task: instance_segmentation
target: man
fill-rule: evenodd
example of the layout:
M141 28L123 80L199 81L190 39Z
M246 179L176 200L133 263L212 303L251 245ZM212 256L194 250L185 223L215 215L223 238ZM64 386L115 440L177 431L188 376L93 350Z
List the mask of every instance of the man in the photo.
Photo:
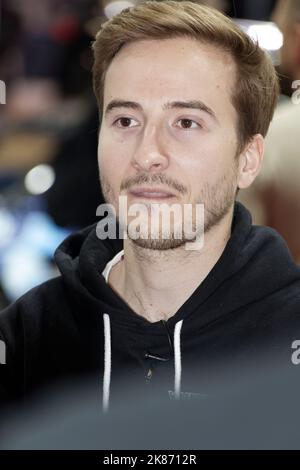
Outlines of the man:
M102 118L99 136L99 161L102 189L107 202L113 205L127 237L99 239L102 225L90 227L68 238L56 251L56 260L62 275L34 289L0 315L1 338L6 343L6 364L1 366L1 385L5 396L18 398L31 393L43 385L66 377L96 374L98 388L100 376L104 411L122 391L117 384L123 377L129 385L133 379L159 389L162 396L191 398L205 396L221 378L225 384L254 368L257 376L280 364L287 368L294 367L291 357L300 333L300 269L294 264L282 239L271 229L252 227L250 213L240 204L235 204L236 191L250 185L260 170L263 154L264 140L278 96L278 84L274 69L267 55L227 18L217 11L189 2L166 1L146 3L124 11L103 25L95 40L94 86ZM196 207L204 205L204 243L200 249L187 249L187 243L196 242L202 226L193 223L193 229L185 227L178 238L182 222L173 216L168 231L152 217L153 204L163 204L193 208L192 216L196 215ZM132 219L131 207L138 202L144 210L134 232L129 229ZM128 221L124 223L124 214L119 209L119 196L126 197ZM154 230L147 236L148 223Z
M283 86L290 98L285 97L277 108L266 139L265 146L264 164L255 184L245 191L240 193L239 198L251 211L254 223L269 225L276 229L286 241L293 257L298 264L300 260L300 245L299 241L300 227L300 192L299 188L300 158L299 150L300 146L300 46L300 0L278 0L272 16L273 20L282 31L284 40L281 55L280 73L286 82Z

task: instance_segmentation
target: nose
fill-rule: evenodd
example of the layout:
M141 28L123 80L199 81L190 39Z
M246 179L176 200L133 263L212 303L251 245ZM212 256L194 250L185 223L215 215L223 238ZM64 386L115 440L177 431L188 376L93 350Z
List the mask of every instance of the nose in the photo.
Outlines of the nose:
M153 172L157 171L161 171L167 168L169 162L169 158L167 153L166 144L163 136L161 132L160 135L156 126L152 126L151 128L145 128L138 141L132 158L132 164L136 170L141 171Z

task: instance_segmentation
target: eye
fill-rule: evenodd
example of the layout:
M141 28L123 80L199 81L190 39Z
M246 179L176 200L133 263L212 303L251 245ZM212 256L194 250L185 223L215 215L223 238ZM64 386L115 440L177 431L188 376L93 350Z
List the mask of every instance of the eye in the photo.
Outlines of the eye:
M113 125L120 128L130 128L138 126L136 125L138 124L132 125L132 123L137 123L137 121L132 118L126 117L121 117L114 121Z
M180 128L185 129L189 129L202 128L202 126L198 123L195 121L191 119L185 118L177 120L179 121L176 122L179 123L181 122L181 126L179 126Z

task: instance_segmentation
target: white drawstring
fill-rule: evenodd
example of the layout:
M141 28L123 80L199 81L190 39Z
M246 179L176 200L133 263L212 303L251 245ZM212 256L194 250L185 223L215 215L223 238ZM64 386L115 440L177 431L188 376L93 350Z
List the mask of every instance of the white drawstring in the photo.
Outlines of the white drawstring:
M111 335L110 320L109 315L105 313L103 314L104 330L104 365L103 388L103 412L107 412L109 408L110 387L111 375Z
M110 319L108 314L104 313L103 315L104 329L104 365L103 388L103 411L107 412L109 408L111 373L111 332ZM182 364L181 363L181 344L180 337L183 320L176 323L174 333L174 352L175 372L174 385L175 399L180 399L181 387ZM102 274L105 278L105 279L108 284L108 279L112 266L119 262L124 255L124 250L121 250L107 265Z
M107 412L109 408L110 389L111 375L111 334L110 319L107 313L103 314L104 330L104 365L103 388L103 411ZM174 356L175 374L174 385L175 399L180 399L181 387L182 364L181 363L181 338L180 338L183 321L182 320L175 324L174 337Z
M175 372L174 389L175 395L175 399L180 399L181 387L181 375L182 371L181 356L181 346L180 339L181 331L183 320L182 320L177 323L176 322L174 333L174 352Z

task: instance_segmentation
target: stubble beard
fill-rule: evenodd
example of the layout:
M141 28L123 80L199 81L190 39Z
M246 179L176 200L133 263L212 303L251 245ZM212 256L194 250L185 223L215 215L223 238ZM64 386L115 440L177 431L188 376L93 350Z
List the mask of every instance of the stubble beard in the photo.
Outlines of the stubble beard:
M194 209L197 204L204 204L204 227L201 228L206 236L212 229L219 225L230 211L235 201L236 193L237 170L236 167L230 169L227 175L223 175L217 182L212 185L206 182L192 204L193 208L193 219L192 228L195 235L192 239L183 231L183 226L181 232L182 236L178 239L178 227L171 226L172 229L168 235L168 238L165 238L161 230L155 231L155 237L151 239L151 233L147 238L143 238L143 227L139 227L141 236L137 238L133 238L127 225L125 228L128 238L137 246L141 248L159 251L164 251L181 247L186 244L196 240L198 229L194 215ZM105 178L101 178L101 185L103 194L106 202L113 205L116 209L118 206L117 199L114 194L110 184Z

